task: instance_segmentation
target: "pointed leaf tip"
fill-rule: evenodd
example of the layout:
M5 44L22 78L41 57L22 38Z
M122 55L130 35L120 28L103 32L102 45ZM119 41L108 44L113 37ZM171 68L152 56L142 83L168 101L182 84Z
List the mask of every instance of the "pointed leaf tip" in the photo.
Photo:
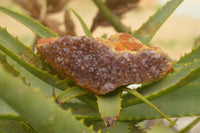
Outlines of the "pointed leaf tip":
M87 36L88 36L92 37L92 33L91 32L84 21L83 20L78 14L76 11L71 8L70 9L73 13L78 19L81 24L84 31L86 35Z
M28 16L23 15L11 10L4 7L0 6L0 11L7 14L8 15L20 22L26 26L34 32L39 36L42 38L58 37L56 36L59 36L55 33L51 31L46 27L41 24L37 21L36 21Z
M121 108L121 92L119 92L116 94L104 96L97 96L97 100L98 100L97 102L99 110L99 112L101 115L101 117L104 122L106 126L107 127L109 128L115 124L119 115Z
M184 0L172 0L168 2L159 10L144 23L139 29L132 34L135 37L141 41L142 43L147 45L151 40L155 34L162 25L168 18L173 12L181 3Z
M113 117L104 117L103 119L106 126L107 127L109 128L116 124L117 118L119 117L115 116Z

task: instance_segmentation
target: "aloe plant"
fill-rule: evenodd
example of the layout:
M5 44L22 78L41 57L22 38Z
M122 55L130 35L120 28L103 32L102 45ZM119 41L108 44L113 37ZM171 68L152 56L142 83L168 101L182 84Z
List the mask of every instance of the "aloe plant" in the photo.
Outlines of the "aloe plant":
M200 116L199 106L200 70L200 46L192 50L192 52L184 56L178 61L173 63L175 71L164 78L148 84L145 84L136 90L129 89L125 86L119 87L114 92L104 95L99 96L89 92L78 86L71 79L64 79L57 73L53 69L46 61L32 51L24 44L14 37L4 28L0 27L0 63L1 61L0 71L0 132L10 133L17 132L23 133L32 132L30 133L42 132L46 133L51 132L71 132L76 133L85 132L109 132L113 133L122 132L144 132L145 130L141 124L143 120L160 119L165 118L173 124L176 123L169 117ZM147 45L155 34L170 15L183 0L171 0L144 23L143 26L131 34ZM0 11L8 15L22 23L42 38L59 37L47 28L31 18L15 12L0 6ZM104 4L97 0L94 0L94 2L107 20L120 32L131 32L112 13ZM174 132L171 128L163 125L155 125L148 133L165 132ZM72 8L72 12L76 15L85 31L86 36L93 36L81 17ZM198 117L196 120L179 132L186 132L199 121ZM51 96L55 89L55 97Z

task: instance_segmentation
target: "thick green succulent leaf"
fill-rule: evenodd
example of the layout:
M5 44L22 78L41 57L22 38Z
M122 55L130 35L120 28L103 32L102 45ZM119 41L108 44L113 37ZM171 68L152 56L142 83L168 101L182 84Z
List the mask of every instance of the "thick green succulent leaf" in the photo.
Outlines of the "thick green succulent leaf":
M181 3L184 0L172 0L167 3L159 10L144 23L138 30L133 33L133 36L140 40L142 43L147 45L151 40L154 35L162 25L173 12Z
M4 44L6 46L10 48L13 52L17 54L21 54L27 49L29 48L22 43L16 38L15 38L7 32L7 29L5 28L0 27L0 42ZM37 58L36 56L35 58ZM35 57L35 54L34 55Z
M123 122L117 122L115 126L114 124L110 129L105 129L104 128L103 133L107 133L105 132L109 131L109 133L127 133L129 128L129 123Z
M39 36L42 38L58 37L59 36L48 29L48 28L40 24L40 23L29 17L18 13L10 10L11 9L8 9L4 7L1 7L0 5L0 11L5 13L18 21L26 26L34 32Z
M19 75L23 78L24 78L25 83L31 87L32 88L34 88L39 87L42 92L47 96L51 96L52 94L52 85L49 84L37 77L30 72L24 68L11 58L10 57L6 55L6 57L4 54L4 58L5 57L3 62L2 63L3 67L7 69L6 70L12 73L16 76ZM58 93L61 91L56 88L56 92Z
M56 100L57 99L59 103L63 103L68 101L73 98L78 96L83 95L87 92L81 88L77 87L69 87L69 88L63 91L56 96Z
M1 52L1 54L0 55L4 57L4 61L2 62L1 62L4 68L6 68L6 70L12 73L14 69L15 73L20 73L17 75L19 75L24 78L24 82L30 86L31 88L40 87L40 90L47 96L51 96L52 94L52 86L41 80L25 69L17 63L11 58L7 56ZM4 102L0 101L0 119L5 119L20 120L22 119L17 113ZM56 92L58 93L61 91L57 89L56 88ZM2 54L4 55L1 55Z
M175 71L178 70L182 69L186 64L187 66L187 63L173 63L173 66Z
M171 129L171 128L164 126L154 126L156 127L152 127L149 131L148 129L146 133L174 133L176 132Z
M91 94L93 97L94 95L90 93L85 93L88 95L81 95L77 98L80 100L85 103L91 107L95 109L99 109L98 108L97 104L96 99L91 98Z
M154 105L148 100L134 89L126 89L127 92L133 95L143 101L143 102L147 104L160 114L170 122L173 124L177 124L174 122L167 116L162 112Z
M150 102L160 109L164 114L170 117L174 117L195 116L199 116L200 114L199 106L200 106L199 98L200 90L200 83L195 83L197 84L190 84L163 96L153 100L150 100ZM142 104L138 104L127 107L122 108L120 113L119 116L117 123L120 121L128 121L132 122L135 121L139 121L149 119L156 119L163 118L163 116L161 115L145 103L140 103ZM66 109L71 109L73 114L74 115L79 119L85 119L89 121L100 120L100 117L96 109L92 108L85 104L81 103L64 103L63 106Z
M179 133L186 133L190 132L190 130L200 122L200 117L198 117L189 124L178 132Z
M194 61L196 59L200 59L200 53L199 55L200 51L200 44L198 47L193 49L189 54L186 54L182 57L180 59L177 63L179 64L180 63L186 63Z
M45 71L51 72L53 71L49 64L47 63L41 58L33 52L25 45L16 38L15 38L10 34L9 34L5 28L1 28L0 26L0 43L4 45L6 47L11 50L21 58L27 62L31 64L36 66L38 68L42 70L47 70Z
M20 76L24 77L25 81L26 84L30 85L31 88L40 87L40 90L47 96L51 96L53 91L52 90L52 86L53 86L57 87L55 89L56 93L60 93L60 91L61 90L64 90L68 88L69 86L64 83L60 84L54 84L58 81L61 81L55 76L53 76L34 67L33 67L29 64L25 62L22 61L24 60L20 60L22 64L23 65L18 64L18 62L17 62L11 58L7 56L6 55L6 60L9 65L13 66L14 70L15 70L20 72ZM75 97L85 94L86 92L85 90L78 87L74 87L74 89L70 90L68 96L68 100ZM86 101L87 99L86 104L87 102L90 106L91 99L87 98ZM13 54L12 52L8 50L8 52L10 52ZM18 57L14 55L14 57L18 58ZM36 71L36 75L34 72L32 71ZM43 78L43 74L47 76L45 76ZM31 71L33 70L31 69L37 69L35 70ZM24 65L27 65L25 68ZM51 82L52 82L52 84L48 83ZM41 75L39 74L44 73ZM84 101L84 100L85 99L81 100ZM59 90L57 89L61 89ZM79 99L81 99L80 97ZM38 71L40 72L37 72Z
M0 49L0 63L1 63L5 60L5 56L2 55L4 54Z
M4 133L38 133L26 123L23 121L6 120L5 120L0 120L0 131L2 131Z
M44 81L39 78L41 77L37 77L24 68L13 60L13 59L7 56L4 58L6 59L6 63L9 65L11 64L16 71L20 71L20 76L24 77L26 84L30 85L32 87L30 88L40 87L41 91L47 96L51 96L53 91L52 90L52 86L47 83ZM0 108L0 118L9 119L20 119L22 118L18 116L20 115L13 115L12 111L8 110L2 114L1 109L3 109L4 108ZM75 89L68 91L71 93L69 94L68 95L68 101L71 97L72 98L79 96L78 94L77 96L78 91L80 94L81 92L83 93L87 91L79 89L73 88ZM84 101L90 105L90 103L91 99L85 98L82 95L83 99L82 101L86 100L88 101ZM60 91L56 89L56 93L60 93ZM79 99L81 99L80 97ZM3 105L2 107L4 107ZM5 57L5 54L4 55Z
M89 132L94 132L93 130L86 127L81 121L77 121L72 115L70 111L66 111L61 108L57 105L53 99L48 99L42 95L42 94L38 89L32 90L29 88L19 79L10 75L1 68L0 69L1 78L0 76L0 85L1 83L0 92L0 98L2 99L18 112L31 126L39 132L43 133L52 132L52 131L57 132L71 132L75 133L86 132L91 133ZM16 84L11 84L10 81L14 82Z
M53 82L49 85L57 86L62 86L62 89L66 89L68 87L65 83L67 82L56 85L54 83L61 80L58 77L54 76L51 75L46 72L42 71L41 70L47 70L48 72L52 72L53 71L51 67L42 59L34 53L26 46L18 40L10 35L6 30L7 29L0 28L0 43L3 44L3 47L7 48L7 52L9 48L11 50L17 55L13 55L16 56L18 59L18 60L27 65L24 66L18 62L16 63L14 60L16 59L9 59L9 57L6 57L7 61L8 64L14 67L15 70L19 72L20 71L22 76L25 77L25 80L32 84L36 83L37 82L32 83L34 78L32 75L32 74L41 75L35 78L37 79L38 78L39 80L46 79L46 83ZM51 86L45 86L47 87L39 86L41 89L46 88L51 88ZM68 83L73 81L68 80L70 81ZM7 53L8 55L10 54L8 53ZM35 72L32 71L36 70L35 71ZM44 84L46 84L45 83L41 83ZM12 53L11 51L9 52ZM20 59L18 58L22 58ZM49 82L47 82L48 80ZM18 63L20 64L17 64ZM35 66L32 66L33 65ZM37 71L38 70L40 71Z
M30 64L29 64L23 60L21 59L14 53L10 50L5 47L0 42L0 49L4 52L11 58L17 62L17 63L23 67L28 71L30 72L37 77L49 84L63 90L67 88L67 85L65 83L59 84L55 84L56 82L60 80L61 79L59 79L55 76L53 76L46 72L42 71L39 69Z
M114 125L108 129L102 121L95 121L91 124L93 125L95 130L98 131L102 130L101 131L101 133L128 133L129 129L130 123L126 122L118 122Z
M195 60L194 62L186 64L185 65L182 69L179 69L174 72L163 79L157 82L155 82L149 85L147 85L138 89L138 92L144 96L149 99L154 99L162 96L165 94L180 88L200 78L200 60ZM125 95L124 98L123 106L127 106L133 104L141 103L141 101L140 100L133 97L130 97L130 95Z
M15 120L22 120L22 119L19 114L6 103L1 99L0 100L0 119L6 119L10 120L8 119Z
M155 106L160 107L160 110L165 114L170 117L174 117L193 116L199 116L200 114L200 110L199 108L200 104L199 99L200 89L200 84L198 83L194 84L190 84L186 86L181 87L181 88L174 91L156 99L152 100L150 100ZM149 106L144 103L140 103L142 104L138 104L127 107L122 108L118 120L140 120L153 119L164 118Z
M100 121L100 118L98 110L95 108L91 107L84 103L76 102L65 102L67 103L63 103L62 106L63 108L67 110L68 109L70 109L72 113L72 114L76 116L76 118L92 120L95 119L99 119Z
M92 36L92 34L86 24L83 20L78 14L77 12L76 14L76 11L72 9L71 10L78 19L81 24L84 31L86 35L87 36L93 37Z
M6 59L10 61L7 61L11 66L14 66L14 69L21 72L21 75L24 77L28 84L30 83L33 87L39 86L43 91L43 92L47 92L49 97L49 92L52 93L47 89L49 88L53 88L50 86L53 86L58 87L58 88L63 90L69 87L65 84L67 83L71 84L72 82L73 81L69 80L59 84L54 84L59 81L61 80L56 76L53 76L47 73L47 72L41 71L37 68L39 68L42 70L46 70L49 72L53 72L52 71L51 67L38 56L34 53L22 43L18 40L10 35L6 30L7 29L0 28L0 37L1 35L0 41L6 48L10 49L21 58L24 60L17 59L23 64L21 64L18 62L20 64L16 64L16 62L12 60ZM42 80L38 83L42 83L40 85L36 85L38 84L37 82L38 80ZM36 77L32 76L35 75ZM37 80L36 81L36 82L33 81Z
M16 76L20 75L19 74L19 72L18 72L15 70L14 70L12 66L7 63L6 58L6 54L2 51L0 49L0 58L1 58L0 62L2 65L6 70L7 71L11 73Z
M116 94L100 96L97 96L97 102L99 110L99 112L101 116L104 121L104 122L107 127L110 127L115 124L119 115L121 108L121 92L119 92Z

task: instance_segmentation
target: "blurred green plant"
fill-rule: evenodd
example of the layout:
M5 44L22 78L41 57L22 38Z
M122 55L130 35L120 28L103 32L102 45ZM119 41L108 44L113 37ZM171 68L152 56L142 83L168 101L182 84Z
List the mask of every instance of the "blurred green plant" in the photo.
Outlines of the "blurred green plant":
M49 64L32 51L24 44L7 32L6 28L0 27L0 60L1 64L0 69L0 132L11 133L15 132L26 133L45 132L43 133L54 132L62 133L67 132L79 133L100 132L108 132L113 133L124 132L137 132L141 133L145 132L144 126L137 126L145 120L166 118L173 124L175 123L168 117L199 116L200 114L199 108L200 104L199 99L200 89L200 57L198 53L200 52L200 46L198 46L190 53L181 58L180 60L174 63L175 71L161 80L156 81L152 83L146 84L136 90L128 89L124 86L109 94L100 96L90 93L77 86L70 79L63 79L53 70ZM145 44L149 43L154 35L170 15L183 0L171 0L144 23L141 28L132 33ZM22 23L42 38L57 37L57 35L36 21L29 17L20 14L0 6L0 11L5 13ZM94 0L94 2L98 7L103 16L114 26L117 31L122 32L130 32L112 13L102 1ZM171 127L155 124L153 128L147 131L148 133L167 132L174 132ZM79 20L87 36L93 36L82 19L73 9L72 11ZM196 120L182 130L181 133L187 132L199 121L198 117ZM55 88L56 98L60 104L58 105L52 96L52 88Z

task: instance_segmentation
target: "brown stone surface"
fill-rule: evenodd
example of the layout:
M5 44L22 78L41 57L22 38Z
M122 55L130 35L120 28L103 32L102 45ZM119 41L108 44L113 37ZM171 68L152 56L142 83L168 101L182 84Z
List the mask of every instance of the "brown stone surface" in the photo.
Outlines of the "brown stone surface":
M148 47L141 44L138 40L126 33L121 34L117 34L107 39L94 38L83 36L74 37L69 35L58 39L50 41L49 43L37 44L37 48L42 57L48 61L55 69L58 72L64 77L68 77L72 79L79 85L97 94L105 94L114 90L119 86L131 84L136 83L143 83L153 81L163 77L173 70L173 67L160 48L152 47Z

